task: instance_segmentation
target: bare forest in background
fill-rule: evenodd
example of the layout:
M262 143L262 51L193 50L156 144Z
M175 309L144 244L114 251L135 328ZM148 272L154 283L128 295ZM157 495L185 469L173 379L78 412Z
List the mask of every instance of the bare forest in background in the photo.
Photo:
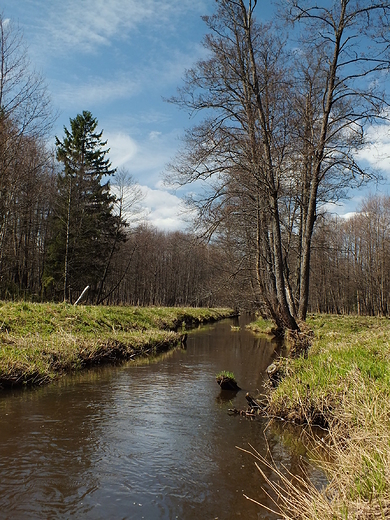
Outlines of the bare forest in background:
M261 302L256 300L256 273L251 269L250 252L242 248L229 232L209 244L185 232L164 232L143 224L126 230L126 239L116 251L107 279L105 304L213 306L226 305L249 310L262 309ZM390 196L372 196L364 202L360 211L347 220L326 214L320 218L314 234L309 307L309 312L354 313L373 315L390 315ZM48 241L51 234L49 217L55 201L55 166L51 160L38 161L39 150L31 146L32 156L24 152L24 161L12 177L18 179L7 209L2 203L2 226L0 260L0 299L25 299L34 301L61 300L63 294L55 295L43 284ZM80 288L70 295L74 302L80 293ZM95 303L90 296L85 301Z

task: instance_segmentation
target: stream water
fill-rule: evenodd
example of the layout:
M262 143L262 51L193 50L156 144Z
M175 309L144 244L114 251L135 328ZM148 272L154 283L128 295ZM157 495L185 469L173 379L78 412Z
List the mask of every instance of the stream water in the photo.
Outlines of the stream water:
M177 519L188 520L273 519L277 517L246 499L243 494L272 506L262 488L264 483L251 457L235 447L249 448L249 443L264 456L269 449L276 464L282 464L295 475L300 472L299 465L305 465L305 459L287 447L281 435L268 429L264 435L265 422L227 414L229 408L246 408L245 392L255 394L262 386L265 370L277 352L277 345L265 339L260 339L243 328L245 318L240 318L240 331L231 330L231 325L239 323L228 320L200 328L189 335L187 349L171 352L155 363L139 365L128 364L117 367L104 367L64 378L56 384L32 390L8 392L0 395L0 518L4 520L57 519L117 520L122 519ZM221 370L233 371L242 390L235 395L222 394L214 376ZM314 469L309 469L314 479L321 481L321 474Z

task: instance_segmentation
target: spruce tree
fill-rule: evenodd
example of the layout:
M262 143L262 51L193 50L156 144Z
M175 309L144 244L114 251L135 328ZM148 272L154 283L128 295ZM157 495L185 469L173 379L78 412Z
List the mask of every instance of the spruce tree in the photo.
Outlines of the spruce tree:
M102 287L113 252L119 243L125 239L124 229L125 223L121 218L113 213L115 197L110 191L109 179L115 172L107 156L109 149L105 148L108 142L102 140L103 131L97 132L98 122L89 111L85 111L70 120L70 131L64 126L64 136L62 140L56 137L57 160L63 165L57 179L57 200L56 209L53 215L53 237L50 245L46 274L47 285L52 284L57 297L72 302L86 285L90 286L88 297L91 302L102 292Z

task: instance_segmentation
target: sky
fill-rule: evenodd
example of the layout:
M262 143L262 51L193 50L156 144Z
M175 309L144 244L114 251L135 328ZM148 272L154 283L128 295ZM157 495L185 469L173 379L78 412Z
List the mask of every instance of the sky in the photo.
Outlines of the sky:
M110 149L110 159L114 167L126 169L144 192L143 204L151 224L165 231L184 229L186 225L180 197L184 192L168 190L162 180L162 174L179 150L184 130L194 122L189 115L163 99L174 96L187 68L206 55L201 41L207 29L200 16L213 14L216 0L2 0L2 15L21 28L32 64L45 78L55 111L59 113L52 134L62 138L64 125L69 127L69 119L88 109L97 120ZM381 155L380 164L389 175L390 138L387 126L373 131ZM365 192L357 191L350 200L335 208L339 214L347 214L355 210ZM370 165L379 161L371 148L360 153ZM258 6L257 17L270 17L268 1ZM378 189L387 194L389 184L385 183ZM372 185L371 193L377 189Z
M185 225L181 211L180 194L169 191L163 186L161 175L180 147L180 137L191 122L190 116L164 100L174 95L184 75L185 69L205 55L201 43L206 27L200 16L213 13L215 0L2 0L2 14L4 19L9 19L22 30L31 63L45 78L54 108L59 114L52 133L62 138L64 125L69 128L69 119L88 109L97 120L110 149L109 157L114 167L126 169L142 188L145 196L143 202L152 225L165 230L183 229Z

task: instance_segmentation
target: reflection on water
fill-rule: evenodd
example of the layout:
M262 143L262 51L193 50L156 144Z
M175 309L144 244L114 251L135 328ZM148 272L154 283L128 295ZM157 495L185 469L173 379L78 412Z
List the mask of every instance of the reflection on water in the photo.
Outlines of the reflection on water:
M278 442L278 435L268 435L267 446L263 432L265 424L260 420L252 421L240 416L229 416L227 411L229 407L246 408L245 392L255 394L262 386L265 369L275 355L276 344L254 336L246 330L232 331L230 320L202 328L188 336L187 350L177 350L154 364L102 368L64 379L57 384L35 390L5 394L0 397L0 517L6 519L78 518L89 519L235 519L276 518L243 497L243 493L266 503L267 498L261 487L263 483L251 458L234 447L253 445L264 456L269 448L277 464L282 463L294 473L302 459ZM236 394L221 393L214 376L222 370L233 371L242 390Z

